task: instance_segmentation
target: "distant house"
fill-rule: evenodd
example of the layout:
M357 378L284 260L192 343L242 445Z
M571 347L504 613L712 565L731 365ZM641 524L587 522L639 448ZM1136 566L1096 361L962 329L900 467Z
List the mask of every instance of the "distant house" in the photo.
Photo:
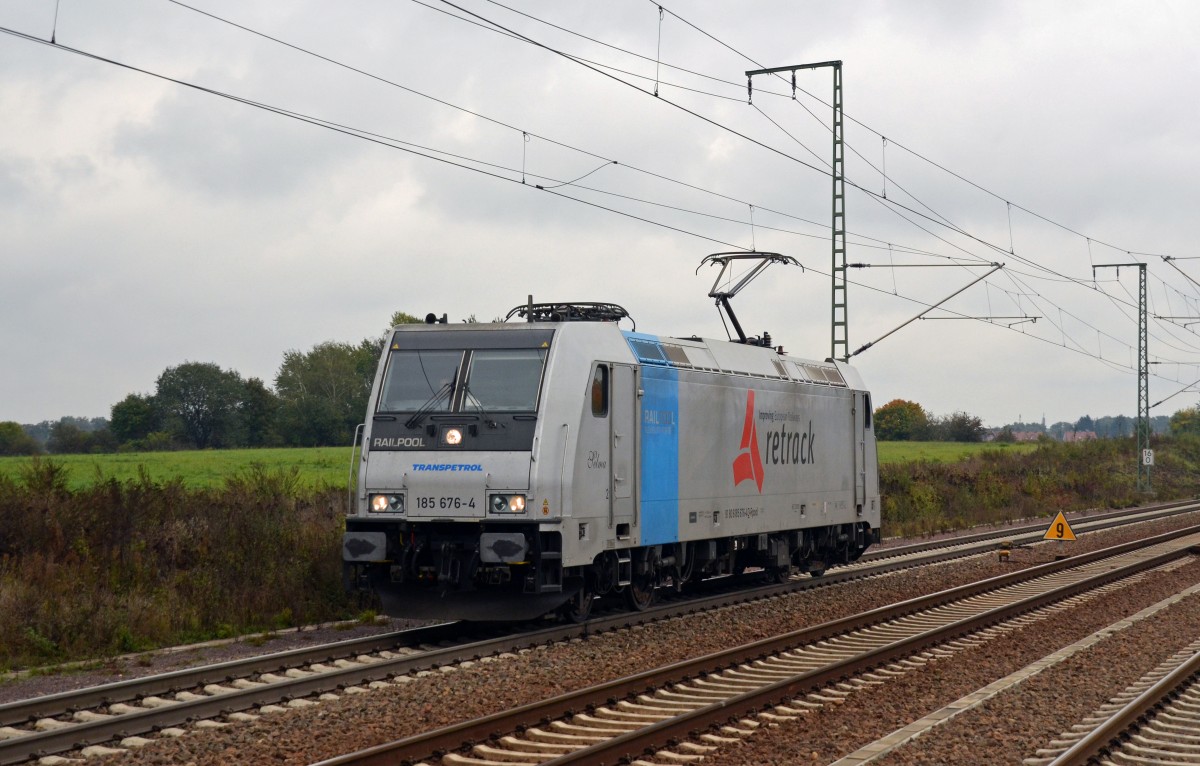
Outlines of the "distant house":
M1084 431L1067 431L1063 433L1063 442L1081 442L1085 441L1096 440L1098 437L1095 431Z
M1042 432L1032 431L1014 431L1013 434L1014 441L1019 442L1036 442L1043 436Z

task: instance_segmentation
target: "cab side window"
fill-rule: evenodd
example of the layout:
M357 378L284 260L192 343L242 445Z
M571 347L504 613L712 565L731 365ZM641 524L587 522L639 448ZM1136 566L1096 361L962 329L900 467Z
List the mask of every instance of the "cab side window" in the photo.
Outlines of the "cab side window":
M596 417L604 417L608 414L609 388L608 368L604 365L597 365L592 379L591 392L592 414Z

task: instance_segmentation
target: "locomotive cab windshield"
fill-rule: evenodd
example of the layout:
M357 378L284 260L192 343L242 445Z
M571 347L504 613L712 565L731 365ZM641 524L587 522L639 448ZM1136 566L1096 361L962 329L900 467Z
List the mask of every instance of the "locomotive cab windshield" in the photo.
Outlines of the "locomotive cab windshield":
M502 329L480 330L449 330L435 324L429 331L424 328L398 328L383 359L383 372L374 402L371 449L427 449L450 447L466 450L500 450L529 449L541 395L542 381L553 335L553 330L519 331ZM439 439L436 445L417 435L422 432L433 438L448 423L455 424L455 439Z
M475 349L395 350L390 354L377 413L400 413L430 411L452 412L475 411L536 412L541 376L548 349L511 348L507 349Z

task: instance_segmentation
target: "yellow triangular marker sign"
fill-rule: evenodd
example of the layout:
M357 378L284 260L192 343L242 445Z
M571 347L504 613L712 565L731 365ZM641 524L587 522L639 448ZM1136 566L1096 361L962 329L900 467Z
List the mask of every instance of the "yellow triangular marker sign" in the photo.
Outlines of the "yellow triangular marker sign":
M1042 539L1051 540L1068 540L1075 541L1076 537L1072 530L1063 513L1060 511L1054 519Z

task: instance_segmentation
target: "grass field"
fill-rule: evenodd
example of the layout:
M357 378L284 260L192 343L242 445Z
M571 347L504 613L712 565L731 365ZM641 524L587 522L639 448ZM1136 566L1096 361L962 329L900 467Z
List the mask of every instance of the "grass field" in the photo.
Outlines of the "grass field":
M996 450L1010 454L1021 454L1031 452L1037 447L1036 443L974 443L952 442L904 442L878 442L879 459L881 464L910 462L920 460L941 463L948 463L961 461L986 450Z
M136 478L142 468L155 482L164 482L179 477L187 487L221 487L227 478L243 472L256 463L271 472L297 468L302 485L310 487L328 486L345 488L350 468L350 447L322 447L318 448L283 448L131 453L80 455L57 455L43 458L65 466L69 472L69 487L77 489L93 484L98 478L123 480ZM30 457L0 457L0 473L18 479L22 468L29 464Z
M159 483L179 477L187 487L221 487L226 478L242 473L257 462L270 472L297 467L302 485L312 487L327 485L336 488L345 488L350 468L350 451L348 447L323 447L130 453L85 455L58 455L45 458L66 467L69 473L69 487L78 489L95 483L97 478L123 480L135 478L143 467L150 478ZM1016 453L1030 452L1036 447L1032 444L990 444L942 442L880 442L878 449L881 463L900 463L921 460L944 463L957 462L987 449ZM0 458L0 473L16 479L31 459L23 457Z

